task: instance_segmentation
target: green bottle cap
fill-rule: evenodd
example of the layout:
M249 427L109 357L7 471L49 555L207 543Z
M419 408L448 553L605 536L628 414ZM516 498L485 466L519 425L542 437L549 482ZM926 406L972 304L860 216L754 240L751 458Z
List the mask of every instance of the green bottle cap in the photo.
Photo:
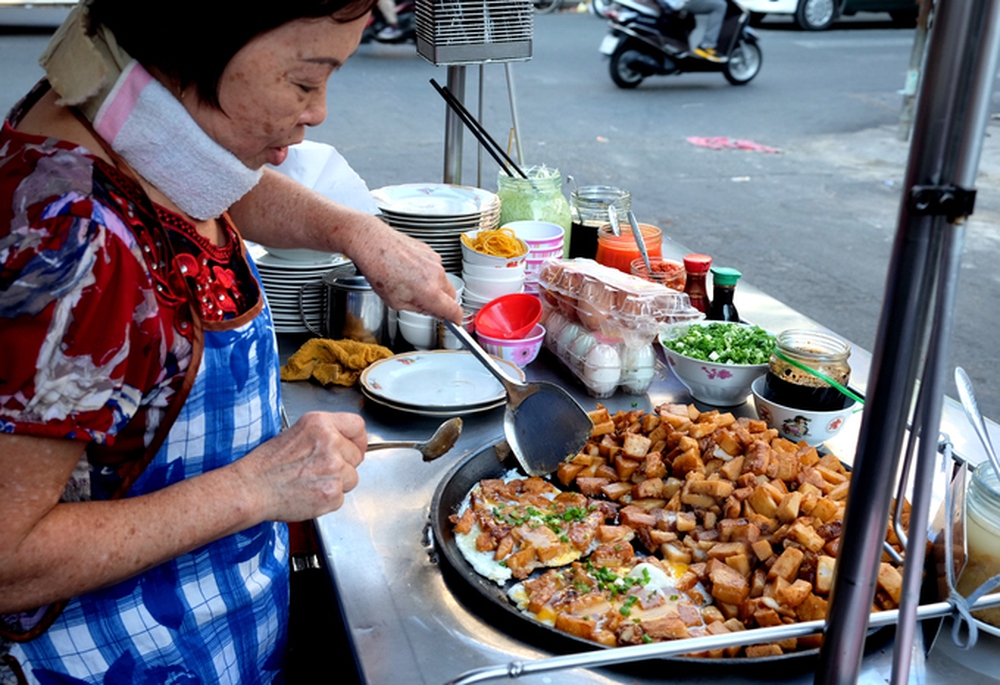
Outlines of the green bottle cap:
M712 267L711 269L714 284L722 286L734 286L742 275L738 270L728 267Z

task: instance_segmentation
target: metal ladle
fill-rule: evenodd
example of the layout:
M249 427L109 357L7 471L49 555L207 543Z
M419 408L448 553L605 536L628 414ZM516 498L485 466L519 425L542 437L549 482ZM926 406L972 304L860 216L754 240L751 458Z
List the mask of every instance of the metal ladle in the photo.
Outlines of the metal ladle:
M425 441L396 441L370 442L367 447L368 452L381 449L402 448L412 448L421 453L424 462L430 462L442 456L453 448L461 433L463 423L461 417L453 417L442 423L430 438Z
M960 399L966 414L982 443L996 473L1000 476L1000 461L991 441L984 418L979 408L973 392L972 382L962 367L955 367L955 378Z

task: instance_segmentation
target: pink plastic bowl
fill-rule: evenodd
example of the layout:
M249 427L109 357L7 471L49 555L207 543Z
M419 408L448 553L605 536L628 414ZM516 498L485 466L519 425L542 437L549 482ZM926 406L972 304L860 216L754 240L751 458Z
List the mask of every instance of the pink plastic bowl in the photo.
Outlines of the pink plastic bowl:
M502 340L514 340L524 338L541 319L542 307L540 299L535 295L527 293L512 293L491 300L481 308L476 317L476 330L492 338Z
M491 337L484 334L477 328L476 335L481 345L489 354L511 362L522 368L534 360L541 349L546 330L542 324L535 324L529 335L522 339L500 339Z
M503 227L512 229L517 237L524 241L532 251L539 249L544 250L549 250L557 247L562 248L565 232L561 226L550 222L530 220L507 222Z

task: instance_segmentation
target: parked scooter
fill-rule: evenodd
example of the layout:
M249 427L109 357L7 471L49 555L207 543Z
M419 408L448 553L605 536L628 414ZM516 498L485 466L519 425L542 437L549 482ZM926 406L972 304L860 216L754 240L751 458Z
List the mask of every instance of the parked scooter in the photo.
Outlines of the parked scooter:
M598 17L606 18L606 13L613 3L613 0L590 0L589 5L589 9L590 13Z
M415 0L397 0L396 5L398 32L391 32L397 34L387 38L387 30L389 26L378 7L373 8L371 15L362 35L361 43L365 44L374 40L383 43L403 43L409 41L415 41L415 15L416 7Z
M727 0L727 10L716 49L724 61L714 62L697 56L690 44L690 37L696 26L696 16L689 12L668 10L653 0L617 0L605 13L609 20L609 33L600 44L600 53L610 56L610 76L620 88L635 88L648 76L700 72L721 71L730 84L743 85L752 80L762 67L762 53L753 30L749 27L750 13L732 0Z

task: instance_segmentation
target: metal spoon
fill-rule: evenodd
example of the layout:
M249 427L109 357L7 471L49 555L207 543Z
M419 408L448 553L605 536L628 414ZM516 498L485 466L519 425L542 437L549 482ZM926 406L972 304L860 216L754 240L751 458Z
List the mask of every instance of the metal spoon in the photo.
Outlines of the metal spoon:
M634 237L648 274L652 274L652 268L642 233L634 214L632 210L628 210L628 217Z
M612 233L616 236L620 236L621 232L617 214L617 208L613 205L608 206L609 216L609 220Z
M955 378L959 396L968 419L973 426L984 447L996 473L1000 475L1000 461L991 441L984 418L979 408L973 392L972 382L962 367L955 367Z
M460 435L463 423L461 417L453 417L442 423L430 438L425 441L390 441L369 443L366 451L395 448L412 448L420 452L425 462L430 462L444 455L454 446Z

